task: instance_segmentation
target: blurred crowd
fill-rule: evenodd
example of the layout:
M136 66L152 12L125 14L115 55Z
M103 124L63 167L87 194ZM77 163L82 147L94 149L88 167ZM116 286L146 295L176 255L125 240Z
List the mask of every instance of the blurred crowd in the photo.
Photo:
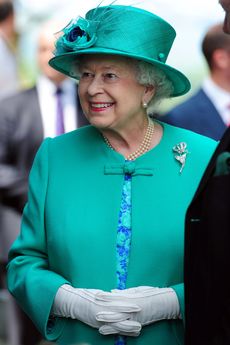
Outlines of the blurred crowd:
M52 137L75 129L86 124L86 120L82 113L77 94L77 83L50 67L47 63L53 54L55 37L54 33L64 26L58 19L44 17L39 26L35 44L34 70L32 74L29 69L27 75L20 61L20 34L17 30L15 4L10 0L0 0L0 62L1 66L0 79L0 230L0 263L1 267L0 276L0 338L6 345L36 345L42 341L41 337L30 320L17 305L6 289L6 267L9 248L19 232L20 226L21 214L27 199L27 184L28 176L35 154L43 139L48 136Z

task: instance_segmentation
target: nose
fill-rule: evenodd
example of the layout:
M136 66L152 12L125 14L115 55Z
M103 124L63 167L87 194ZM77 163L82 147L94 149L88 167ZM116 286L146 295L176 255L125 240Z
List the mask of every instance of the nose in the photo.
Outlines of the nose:
M101 76L94 76L90 82L88 86L88 93L90 96L94 96L95 94L102 93L103 91L103 82L101 78L99 77Z

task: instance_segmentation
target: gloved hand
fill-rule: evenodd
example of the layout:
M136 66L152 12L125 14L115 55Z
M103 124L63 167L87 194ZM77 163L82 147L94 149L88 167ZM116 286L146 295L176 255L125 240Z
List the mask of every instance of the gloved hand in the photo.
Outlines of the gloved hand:
M53 307L51 311L53 315L65 317L79 320L95 328L100 328L101 326L100 333L105 335L110 334L117 334L133 336L139 335L141 328L141 326L139 322L128 320L132 315L140 311L141 308L131 302L127 303L118 300L112 301L106 301L98 299L96 297L98 293L106 293L101 290L93 289L86 289L74 288L68 284L64 284L59 288L55 297ZM108 327L102 327L106 325L103 318L110 320L105 322L109 323Z
M99 328L99 333L104 334L102 335L115 334L126 335L130 337L138 337L140 334L142 326L141 326L140 322L135 321L131 320L125 320L123 321L114 323L110 323L108 322Z
M178 299L176 294L172 288L163 288L144 286L137 287L123 290L112 290L111 294L105 292L101 292L97 294L96 299L102 302L113 302L118 301L125 306L127 304L131 304L140 306L141 311L132 314L131 320L135 321L140 322L142 326L147 325L160 320L165 319L175 319L179 317L180 311ZM100 321L102 317L104 322L110 322L111 319L109 315L107 315L100 313L98 319Z
M110 323L108 322L103 325L99 328L99 333L103 334L101 335L117 334L125 336L130 336L135 337L139 336L142 327L141 324L139 322L130 320L129 319L121 322L114 323Z

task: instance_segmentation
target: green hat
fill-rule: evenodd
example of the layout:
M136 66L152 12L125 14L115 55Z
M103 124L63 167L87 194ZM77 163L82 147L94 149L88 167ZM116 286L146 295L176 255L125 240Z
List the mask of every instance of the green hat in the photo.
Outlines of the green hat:
M174 28L168 23L158 16L154 14L144 10L130 6L115 5L98 7L87 12L85 18L79 17L69 23L63 30L56 42L56 50L53 57L48 63L57 70L69 76L77 79L78 77L74 67L79 56L85 54L109 54L123 56L145 61L155 66L164 71L169 80L173 83L174 90L172 97L183 95L190 90L190 83L184 74L165 63L176 35Z

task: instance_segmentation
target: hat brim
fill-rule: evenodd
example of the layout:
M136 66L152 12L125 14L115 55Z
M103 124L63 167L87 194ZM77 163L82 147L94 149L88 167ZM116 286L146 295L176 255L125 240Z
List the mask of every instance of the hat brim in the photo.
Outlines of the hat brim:
M65 53L61 55L53 57L49 62L50 66L62 73L76 79L76 75L71 74L71 70L70 66L75 62L76 62L81 55L92 54L96 54L115 55L127 57L139 60L145 61L163 70L168 79L172 82L174 89L173 94L170 96L173 97L181 96L190 91L191 85L187 77L182 73L178 70L166 64L156 60L146 58L142 56L133 54L127 53L123 51L115 51L111 49L101 48L92 48L94 47L86 49L76 52Z

